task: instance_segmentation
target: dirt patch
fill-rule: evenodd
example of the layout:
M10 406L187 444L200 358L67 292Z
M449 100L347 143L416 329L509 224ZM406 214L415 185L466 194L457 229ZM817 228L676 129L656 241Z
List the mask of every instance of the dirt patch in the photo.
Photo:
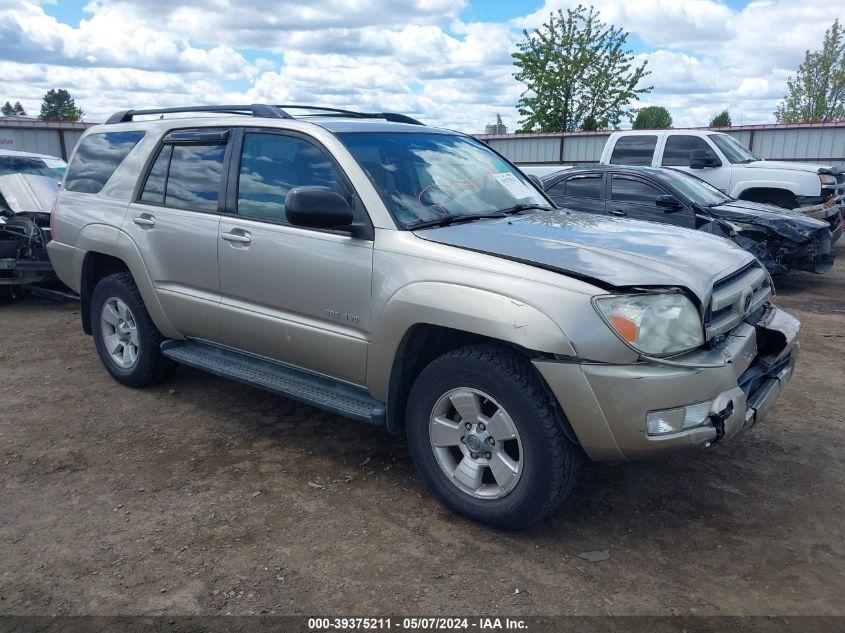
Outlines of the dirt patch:
M184 367L166 384L147 390L130 390L109 379L79 324L78 306L28 298L0 307L0 613L9 614L382 614L387 613L636 614L845 614L842 521L845 492L845 392L842 375L845 350L845 251L829 276L801 274L778 281L778 302L803 321L802 353L794 379L770 419L730 444L691 455L648 462L588 466L571 498L548 520L521 534L502 534L453 516L426 492L410 461L403 438ZM608 550L609 559L590 562L579 554Z

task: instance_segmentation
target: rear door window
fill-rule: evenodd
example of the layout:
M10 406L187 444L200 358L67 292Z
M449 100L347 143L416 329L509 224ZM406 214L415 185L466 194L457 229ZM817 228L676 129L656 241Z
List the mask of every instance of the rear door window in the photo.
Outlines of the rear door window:
M613 150L610 161L612 164L635 165L651 165L657 141L657 135L628 135L619 137Z
M706 141L696 136L688 135L672 135L667 138L663 153L662 166L677 166L688 167L690 164L690 159L691 153L695 150L704 150L713 153Z
M227 133L213 130L204 130L192 136L190 131L173 132L165 140L148 175L139 199L144 202L195 211L215 213L218 209L226 145Z
M222 144L208 146L174 145L165 192L165 204L168 206L200 211L213 212L217 211L224 156L226 147Z
M145 134L142 130L91 134L83 139L75 153L73 159L68 168L64 186L65 190L93 194L99 193L120 164Z
M580 175L569 178L565 183L564 195L581 198L602 199L602 174L589 174L587 175Z

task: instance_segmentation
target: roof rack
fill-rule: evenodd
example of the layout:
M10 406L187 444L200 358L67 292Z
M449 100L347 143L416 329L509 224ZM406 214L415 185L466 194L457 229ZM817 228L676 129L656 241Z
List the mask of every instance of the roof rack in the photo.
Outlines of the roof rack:
M301 115L308 117L340 117L378 119L383 119L388 121L418 125L425 125L414 118L402 114L386 112L379 113L361 112L327 107L304 105L279 105L251 104L249 105L222 105L177 107L119 111L112 115L106 120L104 124L113 124L133 121L133 117L144 115L187 113L214 113L233 114L264 118L274 118L291 119L295 118L285 110L308 110L314 113Z
M317 113L303 116L323 116L327 117L336 116L355 118L383 119L392 122L406 123L416 125L425 125L418 120L403 114L389 112L373 113L352 111L350 110L327 107L306 105L277 105L275 107L285 110L310 110Z
M110 124L126 122L131 122L134 116L145 115L185 113L217 113L236 114L267 118L293 118L287 113L273 106L260 104L253 104L249 105L221 105L177 107L119 111L107 119L105 123Z

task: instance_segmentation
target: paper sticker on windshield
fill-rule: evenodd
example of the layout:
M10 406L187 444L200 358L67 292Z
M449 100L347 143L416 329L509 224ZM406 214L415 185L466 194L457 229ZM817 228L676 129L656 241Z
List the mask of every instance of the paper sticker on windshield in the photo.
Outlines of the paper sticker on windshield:
M522 198L534 196L534 191L517 178L513 173L508 172L491 174L493 178L509 191L517 199Z

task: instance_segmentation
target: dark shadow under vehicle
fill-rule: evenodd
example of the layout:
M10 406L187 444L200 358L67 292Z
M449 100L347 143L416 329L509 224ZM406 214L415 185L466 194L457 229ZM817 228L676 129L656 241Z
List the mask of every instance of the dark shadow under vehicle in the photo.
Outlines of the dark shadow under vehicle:
M802 215L793 211L755 202L733 199L699 178L675 169L610 165L596 165L559 171L542 177L544 189L557 206L585 212L651 221L704 231L729 239L757 257L773 275L795 270L824 273L830 270L835 256L831 251L832 237L828 224Z

